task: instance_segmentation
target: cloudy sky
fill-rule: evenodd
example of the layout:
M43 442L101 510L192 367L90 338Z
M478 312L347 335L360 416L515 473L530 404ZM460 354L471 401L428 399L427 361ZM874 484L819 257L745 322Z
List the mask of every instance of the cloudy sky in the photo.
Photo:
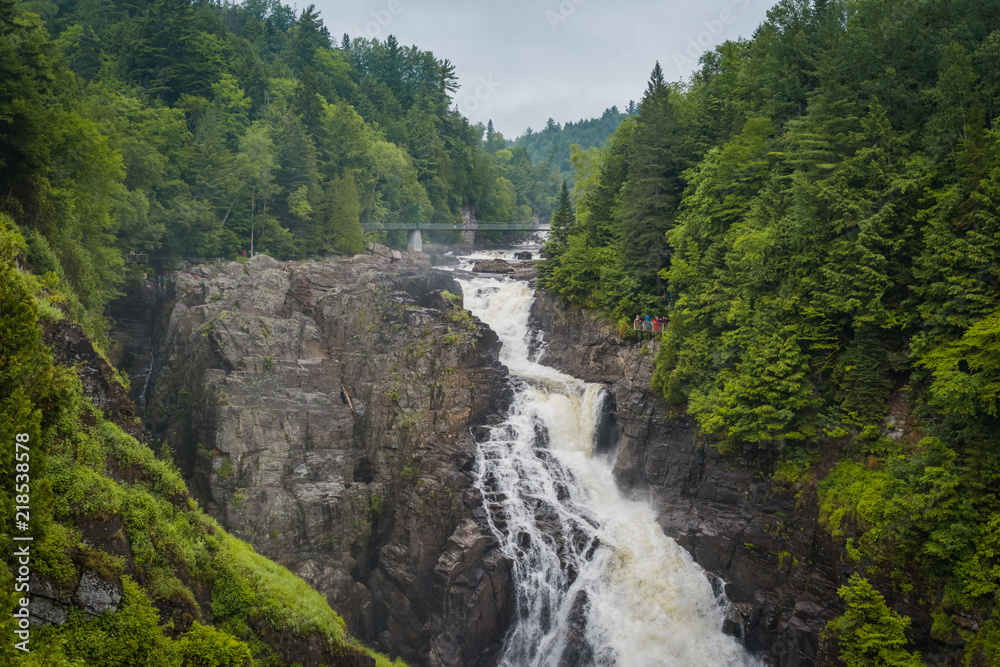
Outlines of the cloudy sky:
M560 123L598 116L610 105L626 106L630 99L640 100L654 62L659 60L669 81L688 77L701 52L727 39L750 37L775 0L703 0L697 4L682 0L508 0L504 2L476 0L461 3L443 0L299 0L303 5L315 1L326 26L338 42L343 33L384 39L391 33L404 45L413 44L455 64L462 86L454 101L474 123L493 119L496 129L512 139L528 128L541 129L550 116Z

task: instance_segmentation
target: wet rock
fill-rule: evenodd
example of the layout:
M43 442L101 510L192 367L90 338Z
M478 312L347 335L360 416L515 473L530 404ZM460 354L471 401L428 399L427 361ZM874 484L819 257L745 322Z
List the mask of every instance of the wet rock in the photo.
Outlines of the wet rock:
M474 272L498 274L511 274L515 272L515 267L504 260L500 259L493 259L491 260L482 260L475 263L472 269Z
M514 267L513 278L521 280L534 280L537 276L537 270L534 262L524 262Z
M502 591L511 589L509 570L498 552L491 549L494 540L487 530L472 519L465 519L448 540L448 548L440 557L435 567L436 593L431 603L433 609L428 626L433 638L430 649L429 664L458 667L473 664L482 651L480 647L495 643L509 623L512 613L512 599ZM465 619L463 625L443 623L448 617Z
M521 260L531 260L533 257L531 252L525 251L520 251L522 252L517 252L513 254L514 259Z

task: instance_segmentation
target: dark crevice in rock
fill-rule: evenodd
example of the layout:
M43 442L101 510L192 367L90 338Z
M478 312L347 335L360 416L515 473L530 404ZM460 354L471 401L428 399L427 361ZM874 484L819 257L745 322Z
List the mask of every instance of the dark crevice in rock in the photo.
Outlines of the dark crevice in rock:
M601 412L596 433L595 452L602 454L616 452L621 438L621 431L616 420L617 402L612 392L606 392L601 407Z

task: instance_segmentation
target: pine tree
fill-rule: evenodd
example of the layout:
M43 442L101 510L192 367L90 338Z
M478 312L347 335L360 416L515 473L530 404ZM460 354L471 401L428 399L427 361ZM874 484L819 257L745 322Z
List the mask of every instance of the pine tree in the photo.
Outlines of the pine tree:
M877 665L888 667L919 667L923 664L919 657L905 650L906 642L905 631L910 623L910 619L899 615L888 608L882 595L866 580L856 573L851 576L848 584L837 591L849 605L845 614L830 622L827 627L833 633L841 647L840 657L850 667Z
M647 287L652 288L658 284L660 271L667 259L665 232L670 228L678 190L677 182L681 167L673 149L677 135L675 114L670 98L670 91L664 81L662 69L657 61L651 75L647 90L639 109L634 151L618 214L621 229L620 254L625 272Z
M963 128L964 138L957 145L957 181L934 193L937 204L922 214L929 222L924 230L925 246L914 267L915 283L912 290L921 298L918 308L923 318L926 333L931 338L952 338L994 310L1000 302L995 288L1000 276L1000 218L997 212L1000 195L1000 140L993 134L989 143L985 132L981 106L976 101L969 112L970 122Z
M336 252L351 255L362 251L366 245L360 222L361 206L358 192L353 176L348 172L342 177L335 177L323 186L323 193L315 217L317 222L313 230L313 246L310 251L315 252L321 249L331 249Z
M299 80L292 103L295 110L310 133L315 133L319 125L323 110L323 100L319 97L315 73L311 66L307 66Z
M302 70L313 64L317 49L330 47L330 40L328 30L323 24L320 14L314 4L310 4L301 13L295 27L292 48L291 64L297 69Z
M547 242L544 249L546 257L550 259L556 259L564 253L568 247L568 237L575 232L576 221L570 198L567 182L563 180L559 204L551 219L550 229Z

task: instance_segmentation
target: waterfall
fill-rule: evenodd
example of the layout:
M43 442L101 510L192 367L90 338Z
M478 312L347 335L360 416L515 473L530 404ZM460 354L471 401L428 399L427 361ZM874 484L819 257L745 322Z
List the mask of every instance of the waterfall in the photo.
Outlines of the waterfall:
M155 348L152 336L149 337L150 360L139 399L139 412L140 416L145 416L148 400L147 395L149 384L153 374L155 359Z
M503 343L501 360L519 381L508 417L477 450L477 486L485 499L492 529L512 563L516 594L516 617L507 636L499 664L511 667L599 665L725 666L758 664L732 638L721 633L724 613L703 570L661 529L649 504L623 498L616 486L608 460L593 453L603 389L532 361L530 353L529 310L535 294L527 283L505 279L470 278L461 280L467 308L495 330Z

